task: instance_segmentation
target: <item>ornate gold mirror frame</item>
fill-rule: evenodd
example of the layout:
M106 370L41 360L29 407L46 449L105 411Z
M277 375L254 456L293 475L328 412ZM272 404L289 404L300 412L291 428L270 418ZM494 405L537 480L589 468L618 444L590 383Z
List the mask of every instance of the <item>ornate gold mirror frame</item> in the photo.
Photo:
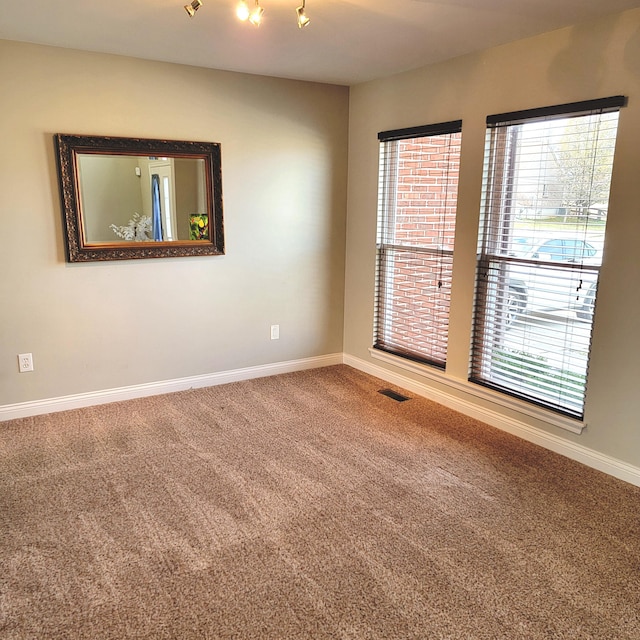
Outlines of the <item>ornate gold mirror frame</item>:
M66 235L67 261L75 262L214 255L224 255L224 243L220 144L216 143L56 134L55 139L63 216Z

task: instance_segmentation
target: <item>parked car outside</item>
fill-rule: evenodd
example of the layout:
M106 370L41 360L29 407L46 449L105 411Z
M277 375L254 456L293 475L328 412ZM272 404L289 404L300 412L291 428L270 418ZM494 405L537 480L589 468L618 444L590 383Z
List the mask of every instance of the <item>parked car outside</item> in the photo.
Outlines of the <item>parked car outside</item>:
M590 242L581 237L557 236L540 238L514 237L510 243L508 255L518 259L508 264L508 319L510 323L523 313L546 311L570 310L574 311L579 319L591 320L593 316L599 268L602 258L602 250L596 247L597 240ZM593 269L572 268L572 265L584 265Z

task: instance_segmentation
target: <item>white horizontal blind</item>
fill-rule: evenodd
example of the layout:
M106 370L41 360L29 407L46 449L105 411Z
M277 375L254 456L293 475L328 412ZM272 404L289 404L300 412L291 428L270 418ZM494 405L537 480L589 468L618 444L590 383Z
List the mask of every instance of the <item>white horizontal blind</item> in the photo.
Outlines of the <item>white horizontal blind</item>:
M598 278L603 252L618 115L623 97L488 118L476 287L470 380L575 417L582 418Z
M420 128L379 133L380 145L376 293L374 347L409 358L444 368L446 361L454 237L461 136L461 121Z

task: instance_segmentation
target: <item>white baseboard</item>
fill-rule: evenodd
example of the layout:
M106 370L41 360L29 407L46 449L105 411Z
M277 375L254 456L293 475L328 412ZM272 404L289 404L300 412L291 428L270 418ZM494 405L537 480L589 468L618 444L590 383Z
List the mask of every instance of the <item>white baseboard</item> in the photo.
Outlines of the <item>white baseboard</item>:
M560 454L634 485L640 486L640 468L580 445L497 412L483 407L410 378L390 371L360 358L344 354L343 363L433 401L533 443Z
M327 355L214 373L117 388L21 403L0 406L0 422L8 420L80 408L119 401L223 384L232 382L333 365L343 363L343 353Z
M343 363L474 418L588 466L640 487L640 468L603 454L555 435L453 395L348 354L336 353L328 355L169 380L21 403L0 406L0 422L13 419L27 417L119 401L223 384L238 381L339 364Z

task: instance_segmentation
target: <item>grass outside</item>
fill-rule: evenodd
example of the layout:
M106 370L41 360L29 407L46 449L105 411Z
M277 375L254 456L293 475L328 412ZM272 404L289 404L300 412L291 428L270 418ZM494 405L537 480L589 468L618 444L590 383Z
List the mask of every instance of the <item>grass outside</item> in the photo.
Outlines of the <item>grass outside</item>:
M531 389L533 394L537 393L542 399L552 391L554 397L560 392L575 401L581 404L586 384L586 375L550 366L546 358L521 351L513 350L501 350L494 353L492 363L496 373L512 378L520 379L524 385Z
M514 223L514 229L530 232L533 231L544 231L570 233L573 232L582 234L586 231L598 234L603 234L606 226L606 219L598 219L586 218L582 216L554 216L545 218L524 218L516 219Z

